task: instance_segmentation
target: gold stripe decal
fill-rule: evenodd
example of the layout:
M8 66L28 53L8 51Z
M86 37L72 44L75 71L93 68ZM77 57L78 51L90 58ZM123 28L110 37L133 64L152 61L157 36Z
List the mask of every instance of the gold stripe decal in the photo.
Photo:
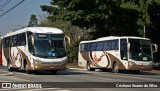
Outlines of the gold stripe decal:
M99 68L99 67L112 68L113 61L114 63L116 61L118 63L119 67L119 69L126 69L122 62L119 60L121 59L119 59L115 56L110 53L103 51L103 52L100 57L100 54L96 52L91 51L89 52L82 52L81 55L83 57L85 61L90 61L92 65L93 65ZM98 56L99 54L99 58Z

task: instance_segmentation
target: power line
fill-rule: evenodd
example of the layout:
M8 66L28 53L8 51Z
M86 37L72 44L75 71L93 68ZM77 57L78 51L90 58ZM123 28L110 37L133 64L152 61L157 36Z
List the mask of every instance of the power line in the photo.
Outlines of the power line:
M5 0L1 0L0 2L4 1Z
M7 0L7 1L3 3L0 7L0 9L4 8L7 4L9 4L11 0Z
M1 18L3 16L18 6L26 0L23 0L21 1L6 11L0 15Z

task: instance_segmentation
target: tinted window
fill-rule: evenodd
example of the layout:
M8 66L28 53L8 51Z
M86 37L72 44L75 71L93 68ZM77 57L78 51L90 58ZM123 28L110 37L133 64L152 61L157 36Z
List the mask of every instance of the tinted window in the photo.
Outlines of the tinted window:
M12 47L13 45L13 37L9 37L9 46Z
M15 36L17 35L13 36L13 46L17 46L17 36Z
M84 45L86 44L80 44L80 51L84 51Z
M108 40L110 41L105 41L104 44L103 50L118 50L119 49L118 44L119 44L118 40Z
M25 33L20 33L22 34L18 34L18 38L17 41L18 46L26 45L26 38Z
M119 43L118 39L116 40L103 41L99 42L91 43L81 44L80 47L80 51L97 51L110 50L118 50L119 48Z
M89 44L85 44L84 51L90 51L90 44L88 43Z
M103 42L98 42L96 48L97 51L99 51L103 50Z
M90 51L95 51L96 49L96 43L92 43L91 46Z

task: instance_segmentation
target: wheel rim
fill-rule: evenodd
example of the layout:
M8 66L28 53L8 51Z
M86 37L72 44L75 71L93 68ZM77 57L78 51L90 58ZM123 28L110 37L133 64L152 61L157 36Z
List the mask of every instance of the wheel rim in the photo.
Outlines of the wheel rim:
M11 68L9 62L7 64L8 71L11 71Z
M119 71L117 63L116 64L115 62L113 71L116 73Z
M88 61L87 66L87 70L90 70L91 69L90 64Z
M11 68L9 64L8 63L7 67L10 72Z

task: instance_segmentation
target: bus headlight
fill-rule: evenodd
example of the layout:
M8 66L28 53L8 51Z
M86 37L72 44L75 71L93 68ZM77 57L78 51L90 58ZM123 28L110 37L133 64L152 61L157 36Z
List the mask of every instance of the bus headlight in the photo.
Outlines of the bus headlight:
M136 65L136 63L131 61L130 60L129 65Z

